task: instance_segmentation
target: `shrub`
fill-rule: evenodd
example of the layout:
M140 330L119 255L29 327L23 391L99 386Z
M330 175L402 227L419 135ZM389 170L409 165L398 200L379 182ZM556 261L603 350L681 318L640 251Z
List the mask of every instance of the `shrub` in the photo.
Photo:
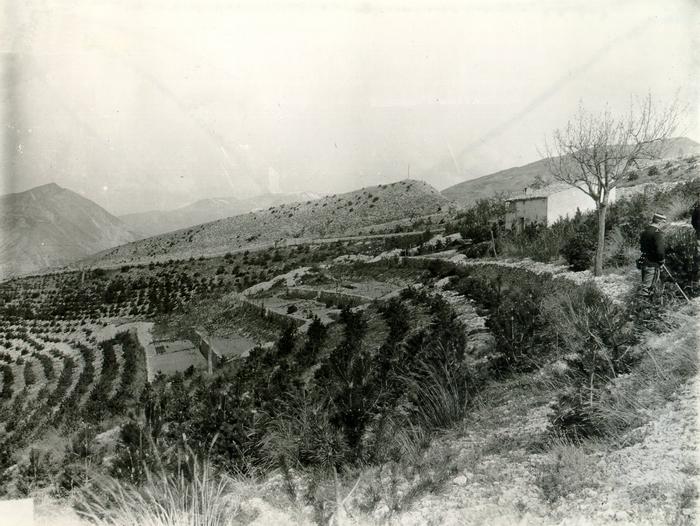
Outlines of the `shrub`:
M541 489L547 501L553 502L572 493L578 492L585 488L596 488L599 484L594 480L597 468L595 458L587 455L581 446L572 442L565 437L557 437L549 454L549 462L542 465L540 474L537 478L537 484Z
M683 307L680 311L665 314L661 320L671 331L645 342L637 351L641 361L635 366L635 375L622 375L612 381L602 394L597 403L596 424L605 433L614 437L620 436L630 429L644 423L655 409L666 404L698 371L697 339L695 327L697 320L691 307Z
M260 449L277 465L292 468L314 465L326 470L341 466L350 453L343 433L331 423L329 407L310 400L305 396L297 395L282 404L276 417L268 420L264 425L266 430L259 444Z
M13 390L14 376L12 369L9 365L3 364L0 368L3 372L3 376L2 391L0 391L0 399L4 399L7 400L11 398L13 394Z
M595 244L586 234L578 233L567 240L562 247L561 252L572 270L577 271L582 271L588 269L591 263L595 250Z
M406 392L410 393L416 418L410 420L420 423L426 430L447 429L464 418L469 400L469 374L465 367L454 359L458 351L442 345L435 345L435 351L429 360L421 359L411 373L404 378Z
M634 328L623 308L614 304L593 285L589 284L570 291L559 292L544 299L541 315L548 321L548 330L555 335L556 347L562 371L560 378L562 393L556 405L552 421L555 427L564 435L580 438L594 435L600 432L595 423L596 403L610 380L629 371L638 356L628 351L635 342Z
M32 365L33 364L29 361L25 363L23 374L24 376L25 385L30 386L34 384L36 380L36 376L33 369Z
M686 194L672 197L664 208L663 211L670 221L688 220L688 223L693 206L696 200L695 196L691 194Z
M545 320L540 316L542 298L553 288L549 277L536 275L523 270L505 270L494 267L486 267L476 272L472 270L464 277L454 284L455 290L476 301L478 305L489 312L486 325L494 335L495 342L493 355L489 361L489 366L494 372L499 371L503 372L514 369L526 369L537 365L542 347L542 335Z
M665 232L666 252L666 264L675 279L681 287L688 287L691 283L694 277L694 257L696 242L695 231L691 228L670 228Z
M497 242L499 255L521 257L529 257L537 261L548 262L554 261L560 257L561 249L564 244L574 233L578 224L582 221L581 215L577 213L577 219L567 219L561 220L548 228L532 225L527 227L523 232L509 231Z
M51 481L52 476L55 471L50 452L32 448L29 454L29 459L27 463L23 463L19 465L16 477L17 489L21 496L28 496L31 492L47 486Z
M639 249L638 244L630 241L624 234L621 228L617 226L610 231L606 238L604 259L606 265L618 265L623 266L632 263L639 255Z
M479 199L474 206L459 214L455 223L446 225L445 234L460 232L465 239L470 239L475 243L486 242L490 242L492 238L492 232L494 236L498 235L494 223L500 220L505 216L507 205L505 201L498 197L486 199Z

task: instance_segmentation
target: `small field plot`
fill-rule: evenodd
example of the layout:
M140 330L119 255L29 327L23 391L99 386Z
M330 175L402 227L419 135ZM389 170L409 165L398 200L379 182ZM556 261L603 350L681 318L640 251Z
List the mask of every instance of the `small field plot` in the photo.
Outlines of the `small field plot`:
M300 290L298 295L293 292L299 289L290 289L284 297L276 296L258 299L265 308L273 312L303 321L305 323L315 315L325 324L331 323L333 319L329 314L336 311L335 307L327 307L324 303L307 298L307 296L316 296L316 291L307 294Z
M225 336L208 336L208 339L214 351L221 356L226 358L233 357L238 357L242 358L247 357L251 349L252 349L259 343L250 338L236 334Z
M191 350L196 349L193 343L189 341L183 340L163 340L159 341L153 341L157 355L173 353Z
M396 286L401 287L413 284L420 277L421 271L410 265L399 265L387 260L372 263L366 262L336 263L326 271L332 274L334 278L342 283L368 283L379 282Z
M183 372L192 366L196 369L203 369L207 367L207 362L197 349L192 348L190 349L166 353L164 354L158 354L154 357L152 365L154 373L161 373L168 375L178 372Z
M402 285L374 280L357 280L347 281L343 280L337 287L330 288L327 286L321 288L326 290L369 298L374 300L401 289Z

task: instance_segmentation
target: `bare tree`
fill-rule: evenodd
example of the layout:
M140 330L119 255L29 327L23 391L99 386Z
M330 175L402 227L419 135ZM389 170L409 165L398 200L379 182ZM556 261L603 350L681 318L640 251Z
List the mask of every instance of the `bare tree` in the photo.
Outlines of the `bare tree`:
M638 168L640 162L659 158L663 152L666 142L677 127L679 110L676 102L660 109L653 101L650 94L645 99L633 102L627 115L617 116L607 109L599 113L593 113L580 106L578 112L567 124L565 128L555 130L552 135L552 142L544 144L548 170L555 179L577 188L592 198L595 203L598 219L598 237L595 258L594 275L602 274L605 234L605 221L611 192L633 169Z

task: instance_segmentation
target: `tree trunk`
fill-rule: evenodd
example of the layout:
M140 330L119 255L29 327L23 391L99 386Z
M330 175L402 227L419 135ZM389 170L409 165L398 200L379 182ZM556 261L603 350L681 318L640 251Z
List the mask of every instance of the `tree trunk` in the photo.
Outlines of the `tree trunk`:
M594 275L598 276L602 275L605 240L605 224L607 208L607 203L605 202L600 204L597 211L598 213L598 238L595 257L594 271Z

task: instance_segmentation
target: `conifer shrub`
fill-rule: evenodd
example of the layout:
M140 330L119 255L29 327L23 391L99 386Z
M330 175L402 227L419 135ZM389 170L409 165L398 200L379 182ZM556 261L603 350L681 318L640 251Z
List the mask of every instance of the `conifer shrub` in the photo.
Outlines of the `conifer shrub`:
M550 337L554 336L556 357L558 362L560 395L554 409L552 423L562 435L579 438L595 435L600 431L596 425L597 403L609 382L620 375L628 373L638 358L637 354L631 351L636 341L633 324L624 308L613 303L591 283L576 288L552 294L542 302L542 317L548 321L547 329Z
M453 283L453 288L461 294L475 301L487 318L486 325L493 335L495 342L489 365L486 369L489 375L499 375L515 370L527 370L540 364L543 359L541 355L549 350L543 337L546 321L541 315L542 300L556 288L566 288L570 285L560 280L553 284L550 275L538 275L523 269L510 269L494 266L466 268L466 273Z
M564 219L547 228L540 225L530 225L520 232L514 230L506 231L497 241L498 255L512 257L527 257L536 261L547 262L556 261L560 257L562 245L576 232L576 221L569 219Z
M665 231L666 255L666 265L673 277L682 288L689 287L695 276L695 263L694 259L696 243L696 236L694 230L689 227L672 227Z
M576 234L565 241L562 247L561 252L568 264L570 269L576 271L583 271L590 267L595 251L595 244L587 234L578 231Z
M480 376L472 378L473 384L517 370L527 370L546 366L556 372L553 381L559 395L551 418L555 428L561 435L578 438L595 435L601 431L597 423L597 404L610 382L622 374L626 374L639 358L633 347L636 342L634 325L626 308L614 303L592 284L576 285L561 279L552 280L550 275L536 275L524 269L511 269L493 266L480 266L466 269L461 277L451 284L456 291L474 300L488 318L486 324L494 336L494 345L487 366L481 369Z

